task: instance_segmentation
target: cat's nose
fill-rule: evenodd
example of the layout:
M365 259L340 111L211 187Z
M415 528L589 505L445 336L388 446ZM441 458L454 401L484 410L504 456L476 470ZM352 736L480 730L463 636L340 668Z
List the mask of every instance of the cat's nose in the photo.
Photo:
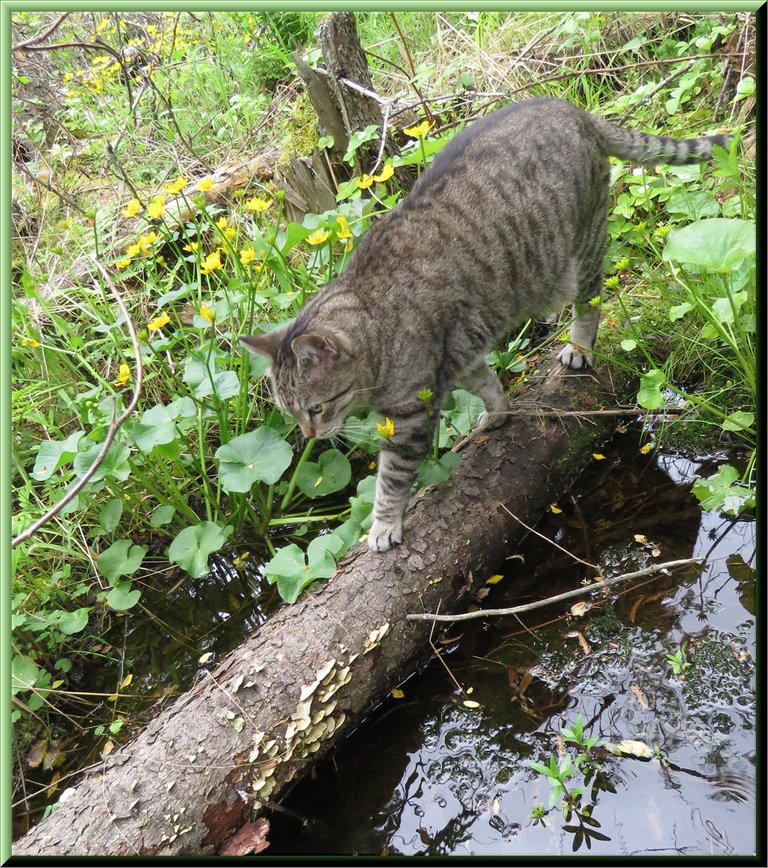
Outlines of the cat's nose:
M308 439L310 439L314 437L316 433L315 429L311 423L300 423L300 428L304 436Z

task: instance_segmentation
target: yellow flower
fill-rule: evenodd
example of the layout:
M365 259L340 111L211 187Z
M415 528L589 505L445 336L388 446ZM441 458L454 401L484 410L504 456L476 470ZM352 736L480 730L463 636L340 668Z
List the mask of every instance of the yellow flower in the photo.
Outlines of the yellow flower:
M208 176L197 182L198 189L202 192L208 192L213 188L214 184L213 180Z
M196 252L199 246L199 242L195 241L191 241L183 247L184 251L191 252Z
M137 242L141 248L145 251L147 247L154 243L159 237L154 230L140 237Z
M115 381L115 386L123 386L127 383L130 376L130 368L126 363L121 363L119 367L119 372L117 377Z
M418 137L423 137L434 125L434 120L431 121L426 119L417 125L412 127L403 128L403 131L406 135Z
M363 173L360 178L356 180L357 187L361 189L366 189L370 187L374 182L374 177Z
M155 260L155 262L161 266L166 267L167 267L167 263L163 256L157 256Z
M592 453L594 459L597 460L605 460L606 456L600 453Z
M205 258L201 266L201 270L202 274L208 274L215 270L219 269L223 267L220 256L220 249L218 248Z
M385 439L389 439L395 434L394 422L387 416L384 424L376 423L376 427L381 437Z
M121 213L127 218L131 218L137 215L142 209L140 201L135 197L126 207L121 210Z
M344 239L352 238L352 234L349 228L349 224L346 218L342 215L338 215L335 221L339 224L339 229L337 232L337 238Z
M182 191L188 182L188 179L183 177L184 176L179 176L175 181L171 182L166 185L166 190L169 194L173 195L177 194Z
M163 328L170 320L170 318L167 312L163 312L161 315L155 318L148 323L148 330L151 332L157 331Z
M210 323L213 323L215 318L215 310L214 310L203 303L200 308L199 313L201 317Z
M133 243L126 248L127 256L132 258L139 255L142 251L141 246L137 243Z
M121 270L126 268L130 265L131 261L132 261L130 257L126 257L121 259L116 262L116 267Z
M150 218L154 219L158 219L162 217L165 211L165 196L159 195L152 199L147 208L147 212Z
M67 219L63 219L58 222L58 226L63 229L67 229L72 223L72 218L65 218Z
M40 348L40 343L36 339L32 338L23 337L20 341L21 347Z
M221 231L227 227L227 218L223 215L216 221L216 225Z
M329 238L330 234L328 230L320 228L306 238L307 243L314 246L322 244Z
M240 260L242 265L247 265L253 261L255 257L255 251L251 248L246 249L239 250L239 254Z
M385 164L382 169L381 172L374 176L374 180L378 182L384 182L390 179L393 175L394 171L394 167L391 161Z
M236 227L230 227L224 230L224 236L228 241L232 241L236 234Z
M651 451L652 447L652 443L646 443L640 448L640 452L643 454L647 454Z
M271 206L272 202L254 196L245 202L246 209L257 212L262 212L266 210Z

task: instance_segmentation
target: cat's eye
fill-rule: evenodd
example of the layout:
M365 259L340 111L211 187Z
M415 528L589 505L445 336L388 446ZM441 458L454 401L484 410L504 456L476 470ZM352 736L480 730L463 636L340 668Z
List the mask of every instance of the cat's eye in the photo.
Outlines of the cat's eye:
M314 405L308 409L308 413L311 417L320 415L322 411L322 404L318 404Z

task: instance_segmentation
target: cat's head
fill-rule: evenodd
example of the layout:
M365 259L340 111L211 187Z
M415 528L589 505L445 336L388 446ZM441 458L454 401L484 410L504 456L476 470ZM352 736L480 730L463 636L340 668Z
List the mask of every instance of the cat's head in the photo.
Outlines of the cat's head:
M289 328L280 328L268 333L249 335L239 340L252 351L267 356L270 360L270 375L273 397L279 408L293 416L298 422L305 437L331 437L340 430L348 413L362 402L360 383L360 368L350 340L338 331L326 330L291 335Z

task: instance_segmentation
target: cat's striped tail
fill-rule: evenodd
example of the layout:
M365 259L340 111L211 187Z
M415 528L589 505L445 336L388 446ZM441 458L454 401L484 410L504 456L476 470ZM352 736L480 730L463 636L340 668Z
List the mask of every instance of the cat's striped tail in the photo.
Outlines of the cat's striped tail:
M592 116L607 153L612 156L641 163L666 163L674 165L686 164L711 157L713 146L718 145L727 149L727 138L723 135L706 136L690 139L677 139L664 136L658 136L630 130L617 126L597 117Z

